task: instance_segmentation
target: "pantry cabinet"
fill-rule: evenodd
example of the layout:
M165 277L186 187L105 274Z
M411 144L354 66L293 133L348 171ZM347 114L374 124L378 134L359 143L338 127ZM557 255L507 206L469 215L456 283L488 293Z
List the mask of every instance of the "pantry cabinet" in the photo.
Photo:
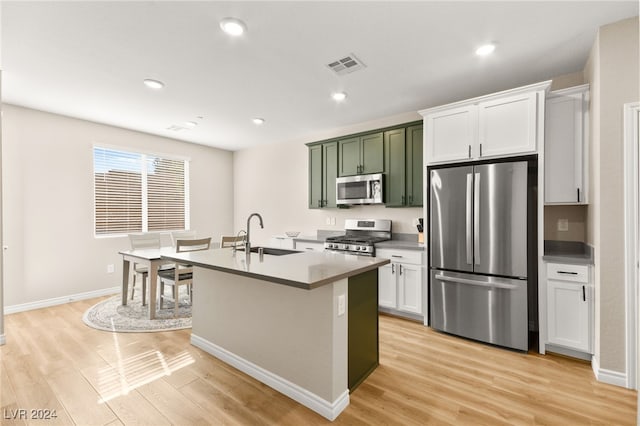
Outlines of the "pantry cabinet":
M547 263L547 311L548 343L581 352L592 354L593 328L594 290L590 278L590 267L586 265L577 265L554 263Z
M379 301L379 306L393 310L414 314L423 315L423 270L422 251L391 249L378 249L375 257L389 258L391 263L380 267L378 271Z
M488 158L496 158L537 152L541 139L541 130L544 123L543 109L545 93L551 82L545 82L425 110L419 112L424 118L426 160L427 164L434 164L461 161L470 161Z
M589 84L551 92L546 100L545 123L545 204L587 204L588 164L588 149L587 145L588 135Z

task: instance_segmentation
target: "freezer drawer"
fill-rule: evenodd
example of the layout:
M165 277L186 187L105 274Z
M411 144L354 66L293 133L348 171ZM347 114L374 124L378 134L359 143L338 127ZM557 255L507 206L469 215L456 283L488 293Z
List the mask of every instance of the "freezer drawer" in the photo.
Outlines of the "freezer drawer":
M528 350L527 281L468 274L431 270L430 295L431 307L430 312L431 326L437 330L481 341L524 351Z

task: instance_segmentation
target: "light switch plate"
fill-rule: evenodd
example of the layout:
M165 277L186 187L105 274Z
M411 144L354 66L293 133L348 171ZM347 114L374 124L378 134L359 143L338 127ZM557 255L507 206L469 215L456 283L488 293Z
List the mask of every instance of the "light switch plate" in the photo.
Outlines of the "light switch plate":
M557 228L558 231L562 231L562 232L570 230L569 229L569 224L568 219L558 219Z
M108 264L107 267L107 273L114 273L115 271L115 265L113 264Z
M338 316L341 316L345 314L346 307L345 304L346 303L345 296L344 294L338 296Z

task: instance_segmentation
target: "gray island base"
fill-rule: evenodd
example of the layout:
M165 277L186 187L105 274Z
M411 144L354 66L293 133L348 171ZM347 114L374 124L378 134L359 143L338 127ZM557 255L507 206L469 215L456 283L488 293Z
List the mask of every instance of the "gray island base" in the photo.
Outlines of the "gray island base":
M334 420L349 404L349 394L378 366L377 268L389 262L385 259L330 253L305 252L282 256L234 253L229 248L164 256L169 260L194 264L192 344L284 394L330 420Z

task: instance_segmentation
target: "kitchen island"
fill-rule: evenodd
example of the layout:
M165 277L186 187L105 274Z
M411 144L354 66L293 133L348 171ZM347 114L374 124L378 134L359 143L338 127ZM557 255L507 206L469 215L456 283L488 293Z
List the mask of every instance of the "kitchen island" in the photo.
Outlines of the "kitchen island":
M335 419L349 403L349 394L378 366L377 267L389 263L388 259L320 252L302 252L282 256L262 255L227 249L168 254L164 259L194 265L193 298L193 321L191 343L331 420Z

